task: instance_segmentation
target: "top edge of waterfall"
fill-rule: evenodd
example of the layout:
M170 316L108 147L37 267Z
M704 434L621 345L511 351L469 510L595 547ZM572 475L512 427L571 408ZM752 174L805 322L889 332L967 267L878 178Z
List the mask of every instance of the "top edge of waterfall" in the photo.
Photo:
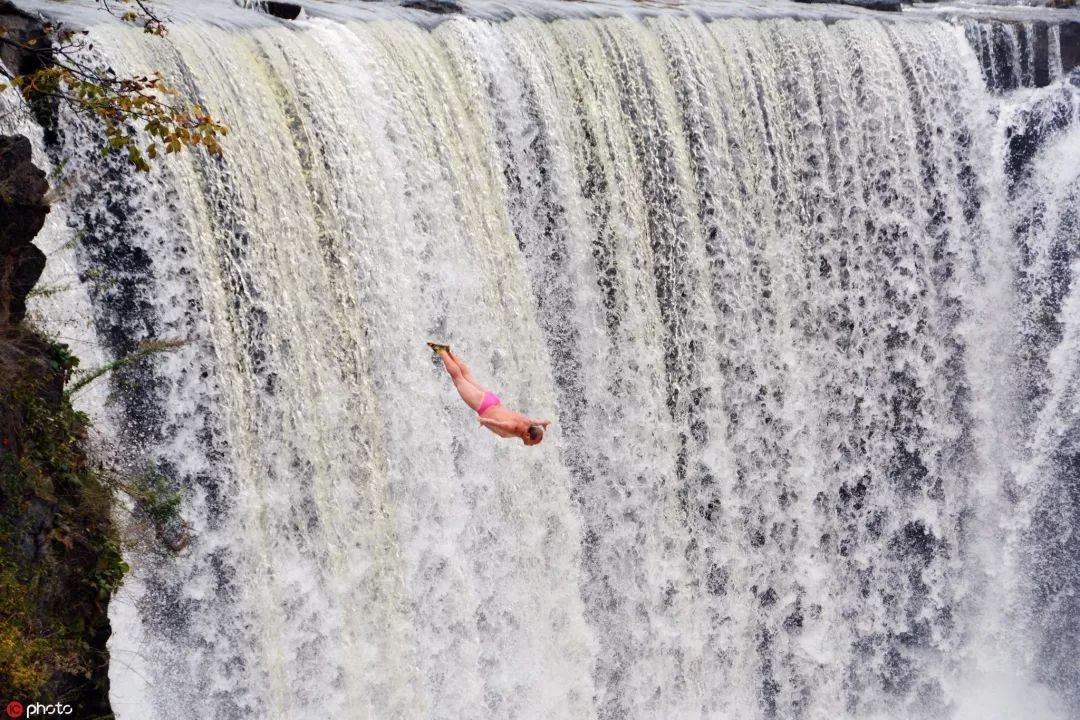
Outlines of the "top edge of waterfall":
M1010 21L1080 21L1080 9L1053 9L1042 7L992 5L978 2L915 3L898 14L836 4L795 2L791 0L652 0L637 2L630 0L462 0L457 2L463 12L440 14L403 6L402 0L388 0L384 2L335 2L331 0L301 0L296 3L305 10L300 20L320 18L341 22L403 20L422 25L434 26L456 17L497 21L520 17L529 17L542 20L613 17L693 16L705 21L728 18L761 19L787 18L826 21L873 18L890 21L940 19L959 15ZM173 24L203 23L219 27L240 29L294 24L254 9L260 0L223 1L219 0L158 0L153 4ZM121 22L102 10L94 0L17 0L16 4L24 10L35 11L70 24L87 27Z

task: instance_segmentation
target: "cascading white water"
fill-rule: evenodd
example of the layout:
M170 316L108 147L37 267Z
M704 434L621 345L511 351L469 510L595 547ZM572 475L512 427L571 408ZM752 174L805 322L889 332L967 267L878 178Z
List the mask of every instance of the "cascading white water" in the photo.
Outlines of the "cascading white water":
M1077 629L1075 541L1058 539L1076 516L1078 332L1077 91L1064 83L1043 90L1074 109L1051 143L1010 176L1006 130L1017 99L988 94L963 27L941 20L718 18L673 11L645 17L450 19L430 29L400 18L227 29L183 21L160 43L119 27L94 27L95 45L114 67L135 72L160 68L231 128L221 161L184 153L144 179L86 149L85 129L70 121L56 150L75 181L64 202L103 346L114 355L149 337L190 337L191 345L128 372L110 408L131 455L150 460L181 489L194 540L181 555L140 557L113 609L113 704L120 719L222 718L1065 718L1080 707L1080 678L1067 668ZM530 450L482 432L422 343L444 337L511 406L556 420L545 444Z

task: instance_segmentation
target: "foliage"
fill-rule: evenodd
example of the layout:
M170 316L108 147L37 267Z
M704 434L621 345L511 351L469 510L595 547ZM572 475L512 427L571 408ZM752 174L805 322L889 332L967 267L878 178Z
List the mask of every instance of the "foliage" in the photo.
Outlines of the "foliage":
M0 567L0 677L9 690L3 697L33 697L47 680L51 646L48 640L34 632L33 613L25 587L18 579L10 566L5 561Z
M80 374L78 379L74 380L65 391L68 396L72 395L101 376L151 355L176 349L185 345L187 341L179 340L153 340L140 343L135 350L127 355L116 360L86 371Z
M123 77L102 64L92 64L86 59L93 46L87 41L87 32L46 23L37 36L18 39L5 27L0 26L0 42L34 58L36 69L20 74L14 73L0 64L0 72L28 103L40 107L42 103L62 104L101 123L105 138L102 154L123 153L132 166L144 172L150 169L149 160L188 148L201 147L214 157L221 154L220 140L228 131L197 104L187 102L157 74ZM161 37L167 34L166 23L140 0L97 0L103 8L127 22L141 25L145 33Z
M125 473L90 462L86 451L89 417L72 407L69 398L80 364L67 345L47 342L26 329L8 328L0 338L0 697L27 697L44 702L59 701L62 688L95 688L105 677L108 602L129 570L122 552L133 543L179 550L187 543L187 526L180 516L181 497L160 471ZM184 344L176 341L147 342L120 362L87 371L80 380L83 385L117 367ZM134 520L123 536L113 520L118 492L130 498Z
M103 482L101 473L89 464L84 449L88 417L73 408L64 395L52 391L57 379L67 379L79 363L64 344L48 344L40 349L44 363L5 367L4 378L9 383L0 394L0 492L0 697L50 698L50 682L63 675L91 678L104 661L104 649L93 646L100 629L107 626L107 604L128 569L121 556L119 535L112 521L113 489Z
M65 637L63 623L44 621L35 605L37 592L19 579L12 567L6 560L0 564L0 697L40 697L44 686L54 672L84 674L85 666L79 659L80 642Z
M68 292L72 287L68 284L64 284L46 285L38 284L28 292L27 297L48 298Z
M179 493L171 488L166 478L156 473L148 476L144 485L135 495L141 504L145 513L155 527L162 528L175 521L180 517L181 497Z
M67 345L47 342L27 330L8 329L0 339L0 697L26 697L45 702L65 699L57 696L61 688L92 688L105 677L108 602L129 570L122 553L130 542L159 543L178 551L187 541L187 527L180 516L181 496L160 472L123 473L91 463L86 452L89 418L70 404L71 387L62 392L63 383L72 383L80 364ZM148 342L122 361L86 372L83 384L115 368L183 344L176 341ZM132 500L135 534L122 536L113 519L118 492Z
M52 343L47 347L46 357L52 370L60 371L64 373L65 378L79 366L79 359L71 353L68 345L60 343Z
M112 476L109 481L112 487L123 493L132 501L131 516L125 523L125 547L135 552L161 553L164 548L174 553L183 550L190 540L190 526L181 514L182 494L172 486L167 477L155 468L148 468L142 471L129 472Z

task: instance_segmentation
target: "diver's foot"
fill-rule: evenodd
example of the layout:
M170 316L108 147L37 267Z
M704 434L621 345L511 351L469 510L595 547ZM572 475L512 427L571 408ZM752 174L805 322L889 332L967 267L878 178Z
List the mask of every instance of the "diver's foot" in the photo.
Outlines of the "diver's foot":
M428 341L427 344L432 350L436 355L441 351L445 351L449 353L450 349L448 345L435 343L435 342Z

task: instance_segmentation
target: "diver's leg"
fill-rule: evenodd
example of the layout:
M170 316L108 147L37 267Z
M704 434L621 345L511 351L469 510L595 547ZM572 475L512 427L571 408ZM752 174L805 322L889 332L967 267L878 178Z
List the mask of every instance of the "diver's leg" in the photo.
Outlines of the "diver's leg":
M466 378L459 365L447 351L442 350L438 353L447 371L450 375L459 394L464 402L475 411L483 401L485 391L472 383Z
M482 392L487 392L487 389L473 377L470 371L463 361L451 352L447 351L451 358L458 366L464 378L469 382L475 386Z

